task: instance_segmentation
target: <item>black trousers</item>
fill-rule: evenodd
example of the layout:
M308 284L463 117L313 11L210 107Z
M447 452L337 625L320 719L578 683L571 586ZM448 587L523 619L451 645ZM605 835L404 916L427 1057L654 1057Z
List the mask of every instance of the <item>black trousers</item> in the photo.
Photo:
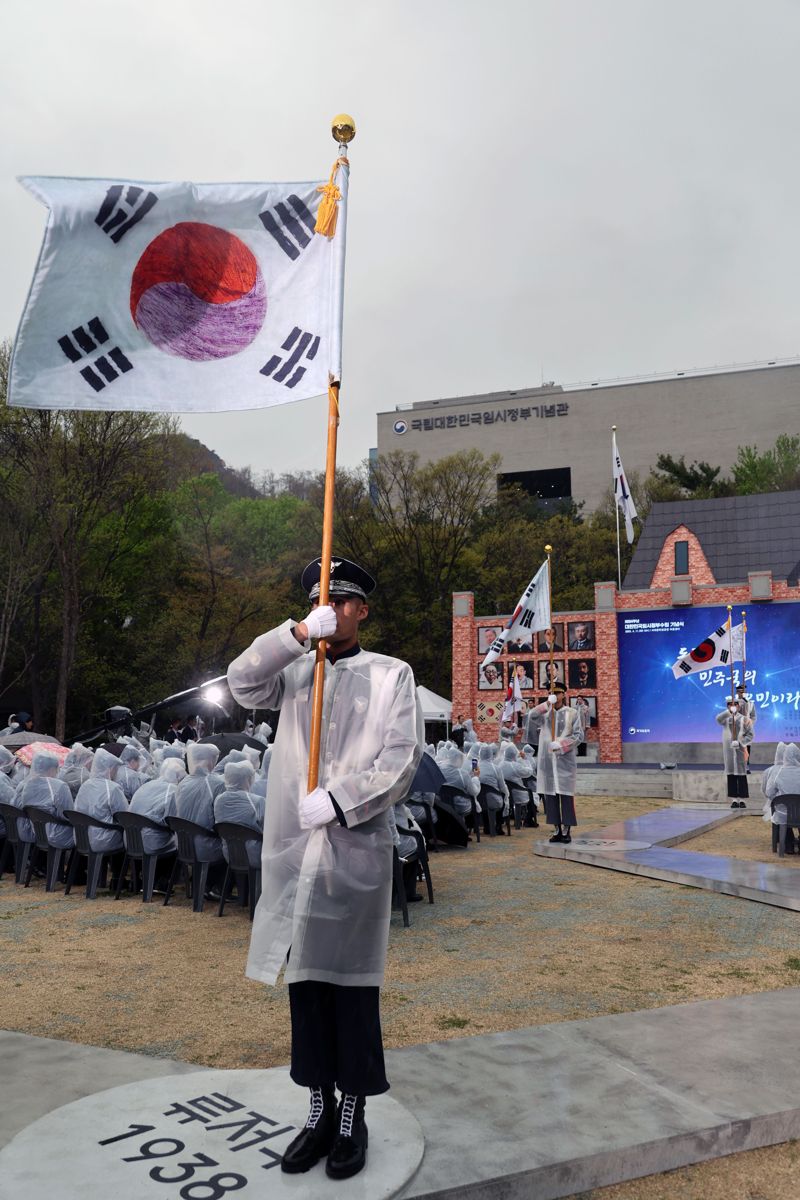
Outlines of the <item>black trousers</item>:
M305 981L289 984L292 1041L291 1048L291 1079L300 1086L332 1088L336 1086L344 1093L366 1096L382 1094L390 1088L386 1078L379 1010L379 987L341 986L319 981Z
M746 774L741 775L731 774L727 774L727 793L729 798L736 798L745 799L749 798L748 782Z
M563 794L557 794L553 795L545 794L544 799L546 822L551 825L563 825L573 827L577 822L574 801L574 797Z

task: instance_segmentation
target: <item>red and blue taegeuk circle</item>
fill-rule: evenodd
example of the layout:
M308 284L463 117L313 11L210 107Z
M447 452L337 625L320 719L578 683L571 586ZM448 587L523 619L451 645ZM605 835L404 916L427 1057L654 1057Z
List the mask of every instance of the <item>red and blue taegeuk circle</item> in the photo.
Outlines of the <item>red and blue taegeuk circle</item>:
M267 309L266 287L255 256L242 240L222 228L198 222L181 222L161 232L146 248L137 262L131 279L130 308L134 323L150 342L166 353L196 362L225 358L240 352L252 342L262 327Z

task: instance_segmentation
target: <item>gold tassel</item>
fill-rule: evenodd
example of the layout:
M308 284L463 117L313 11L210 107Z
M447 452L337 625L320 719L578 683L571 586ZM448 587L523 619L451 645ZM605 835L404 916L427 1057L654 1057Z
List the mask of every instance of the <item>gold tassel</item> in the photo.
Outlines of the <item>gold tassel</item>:
M342 193L334 181L336 170L340 164L346 165L348 161L345 157L339 157L333 165L328 183L320 186L317 190L322 193L322 199L318 211L314 232L333 239L336 231L338 211L337 205Z

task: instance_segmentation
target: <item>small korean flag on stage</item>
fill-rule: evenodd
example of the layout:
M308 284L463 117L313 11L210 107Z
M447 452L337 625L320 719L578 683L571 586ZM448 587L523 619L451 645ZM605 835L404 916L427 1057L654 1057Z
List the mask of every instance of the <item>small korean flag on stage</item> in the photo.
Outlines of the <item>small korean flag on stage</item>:
M709 670L716 667L728 668L732 662L741 661L743 657L743 625L739 624L730 630L727 623L719 627L694 649L676 661L672 668L674 677L679 679L688 674Z
M322 183L192 184L35 177L20 180L50 211L42 249L14 346L8 404L25 407L106 410L205 411L260 408L327 393L329 378L340 379L347 182L347 167L340 164L335 182L341 194L334 237L314 233Z

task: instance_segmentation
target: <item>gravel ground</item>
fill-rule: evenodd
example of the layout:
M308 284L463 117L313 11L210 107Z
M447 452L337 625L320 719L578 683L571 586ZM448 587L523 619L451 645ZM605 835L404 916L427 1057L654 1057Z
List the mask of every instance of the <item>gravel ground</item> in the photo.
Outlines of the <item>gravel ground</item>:
M404 931L399 914L393 919L382 1009L386 1045L393 1047L797 985L800 981L798 914L690 888L532 855L532 843L550 832L544 828L431 856L436 903L411 906L412 927ZM166 909L129 896L86 901L82 893L46 895L40 882L25 891L6 876L0 883L0 1008L6 1029L222 1067L268 1067L289 1061L288 1001L283 985L271 990L242 977L250 932L246 913L234 905L218 920L215 905L196 915L182 896ZM692 1169L591 1193L593 1200L655 1200L698 1196L706 1200L796 1200L800 1187L779 1191L780 1167L789 1179L798 1150L791 1144L776 1150L752 1152ZM771 859L767 826L748 816L690 843L693 849ZM582 830L666 806L627 798L584 798L578 804Z

